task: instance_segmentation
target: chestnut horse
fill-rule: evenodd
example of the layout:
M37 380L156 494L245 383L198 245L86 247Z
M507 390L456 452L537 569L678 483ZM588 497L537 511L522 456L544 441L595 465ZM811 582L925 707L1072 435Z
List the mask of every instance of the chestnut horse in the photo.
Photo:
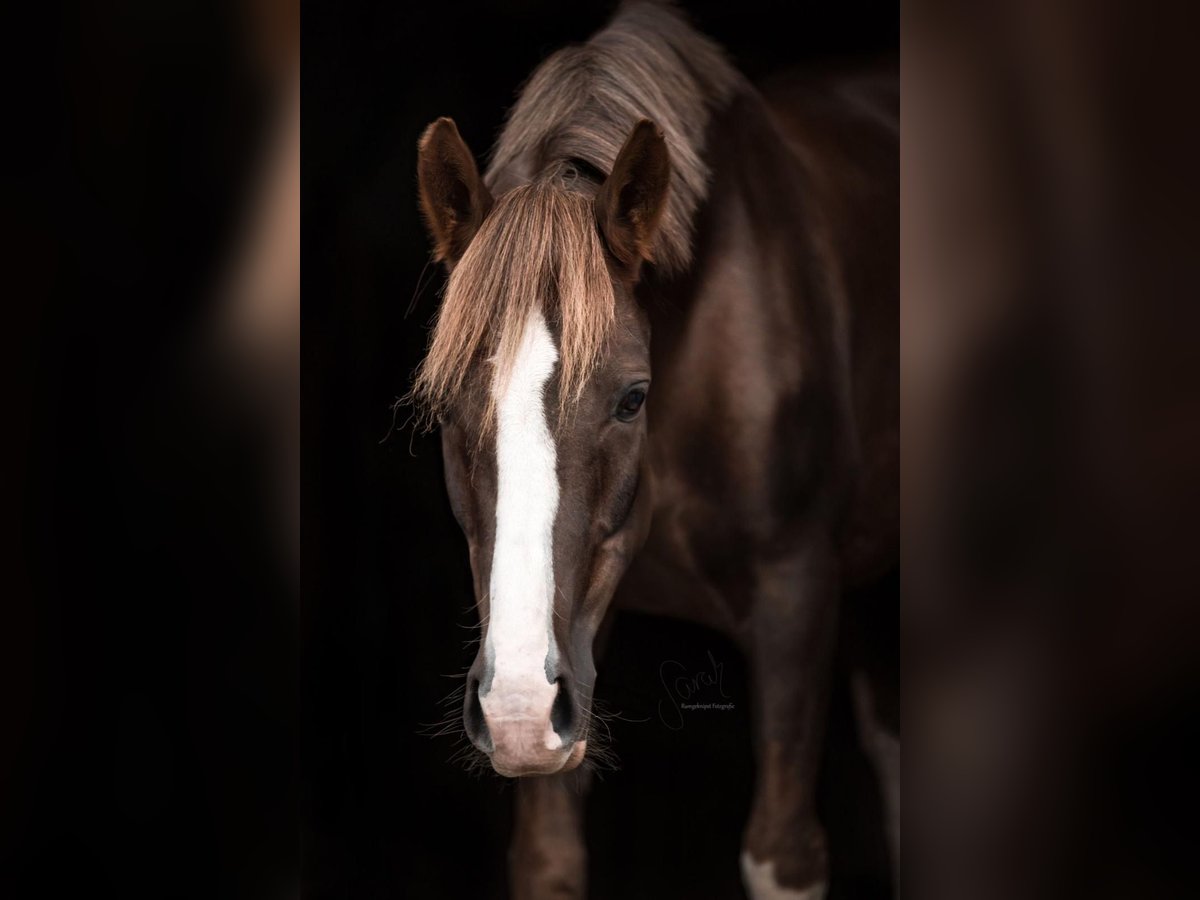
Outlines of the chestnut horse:
M758 784L742 853L743 880L751 897L822 897L828 880L827 847L814 802L841 592L896 565L898 512L898 97L894 78L828 78L758 91L671 5L633 1L587 43L558 51L536 70L518 97L483 178L451 119L434 121L419 140L420 204L449 281L412 396L440 426L449 501L467 539L483 639L467 678L464 719L467 736L499 774L519 778L511 879L516 897L582 896L586 882L580 801L566 781L587 756L597 631L614 608L629 608L694 620L729 634L745 652L752 673Z

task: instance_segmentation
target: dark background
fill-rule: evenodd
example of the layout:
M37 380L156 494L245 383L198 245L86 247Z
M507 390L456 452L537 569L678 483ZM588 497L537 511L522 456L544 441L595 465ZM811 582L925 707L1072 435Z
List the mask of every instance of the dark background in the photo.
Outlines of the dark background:
M273 473L252 392L211 353L220 284L237 242L248 188L262 167L262 140L271 125L272 89L260 64L246 5L239 2L124 0L113 4L28 6L6 16L4 61L13 155L3 169L4 321L0 335L7 398L3 428L0 618L0 897L270 897L294 894L297 878L298 611L272 501Z
M492 775L471 776L449 759L458 747L453 737L426 737L421 728L456 712L439 705L472 660L475 617L465 545L445 501L437 436L417 436L390 407L406 390L424 347L442 277L428 262L428 244L415 205L415 149L421 130L437 116L449 115L482 161L522 80L555 48L585 38L605 22L613 3L306 3L303 26L303 388L304 604L302 649L304 881L311 896L504 897L505 862L511 819L512 785ZM620 770L604 773L590 794L587 827L593 897L739 897L740 835L749 810L753 773L744 663L729 642L697 626L629 615L620 618L599 670L596 697L623 717L611 725ZM684 4L703 30L724 45L742 70L756 80L810 62L893 54L898 45L898 9L893 3L788 4L707 2ZM888 882L875 789L857 748L844 696L838 695L822 797L834 858L834 898L885 896ZM690 713L676 732L659 719L661 663L677 660L689 673L711 668L708 653L720 663L735 710Z

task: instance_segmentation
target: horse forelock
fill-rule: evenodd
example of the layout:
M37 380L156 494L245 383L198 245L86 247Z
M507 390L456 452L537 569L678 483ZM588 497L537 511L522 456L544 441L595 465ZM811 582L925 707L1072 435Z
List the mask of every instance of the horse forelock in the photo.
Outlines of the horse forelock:
M570 189L559 179L543 179L515 188L501 196L451 274L433 330L429 350L417 373L414 397L435 417L482 377L485 408L482 425L485 432L494 424L494 399L508 379L526 327L534 313L541 313L559 341L557 378L560 412L579 398L588 376L599 362L616 317L614 289L595 221L590 197Z

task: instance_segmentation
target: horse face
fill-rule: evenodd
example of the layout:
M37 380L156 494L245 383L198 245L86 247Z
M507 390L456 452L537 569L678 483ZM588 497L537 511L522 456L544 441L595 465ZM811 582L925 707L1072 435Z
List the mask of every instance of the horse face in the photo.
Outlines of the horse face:
M480 648L468 675L464 712L467 735L502 775L548 774L575 768L585 756L595 671L591 645L620 578L646 535L650 509L645 464L647 401L650 389L649 325L632 291L662 213L670 170L662 134L649 122L638 123L594 198L553 187L517 188L493 202L452 122L439 119L421 140L420 193L438 255L454 273L429 358L463 360L462 367L442 365L434 382L461 385L440 408L446 485L454 513L467 538L482 629ZM461 352L484 332L477 321L497 330L492 353ZM591 347L586 368L572 367L581 346ZM587 336L602 331L604 338L588 344ZM571 372L586 371L586 378L572 381Z
M643 477L650 381L648 328L640 308L626 301L605 358L593 373L577 403L563 413L556 402L557 341L553 330L539 313L529 319L507 385L494 396L495 427L482 436L468 424L484 405L479 397L443 420L442 435L447 489L454 513L467 536L482 627L480 649L468 676L464 715L467 735L503 775L543 774L573 768L584 758L595 671L591 644L618 582L644 538L649 520L648 479Z

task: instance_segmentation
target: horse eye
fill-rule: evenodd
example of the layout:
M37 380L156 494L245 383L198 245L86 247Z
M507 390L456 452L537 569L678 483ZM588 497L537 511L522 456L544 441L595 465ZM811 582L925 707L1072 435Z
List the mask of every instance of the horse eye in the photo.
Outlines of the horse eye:
M630 421L637 415L646 398L646 389L640 386L629 389L622 398L616 410L616 417L622 421Z

